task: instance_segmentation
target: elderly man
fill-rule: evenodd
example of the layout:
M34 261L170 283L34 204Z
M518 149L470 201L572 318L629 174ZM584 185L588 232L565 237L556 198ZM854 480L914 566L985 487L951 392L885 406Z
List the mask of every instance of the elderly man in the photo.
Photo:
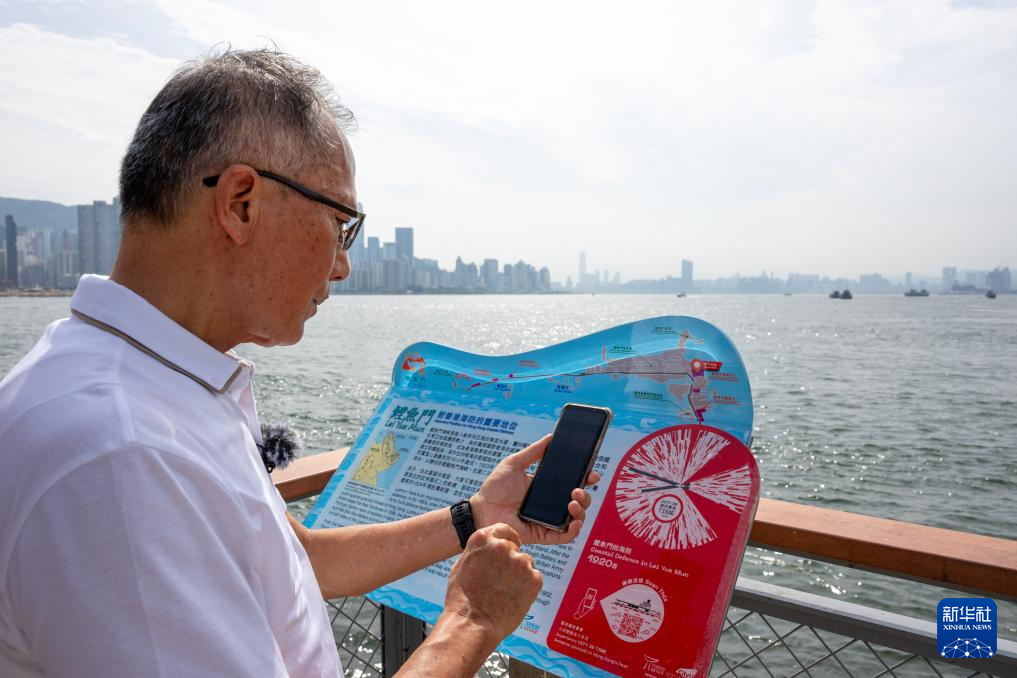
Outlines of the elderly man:
M0 383L0 587L0 676L332 676L342 672L322 598L361 594L464 550L450 576L445 611L404 672L446 676L472 675L499 641L516 627L541 587L541 576L519 544L564 542L577 536L590 498L577 487L568 510L575 519L566 534L550 532L519 522L515 512L529 483L524 469L542 456L547 439L503 460L469 503L476 531L444 510L389 524L309 531L290 517L259 456L260 431L251 384L254 366L231 351L238 343L293 344L329 292L329 284L349 275L347 253L364 217L355 210L354 161L342 128L353 119L318 72L277 51L223 53L187 65L170 79L143 116L121 166L123 239L112 277L84 276L71 302L72 317L52 324L30 354Z

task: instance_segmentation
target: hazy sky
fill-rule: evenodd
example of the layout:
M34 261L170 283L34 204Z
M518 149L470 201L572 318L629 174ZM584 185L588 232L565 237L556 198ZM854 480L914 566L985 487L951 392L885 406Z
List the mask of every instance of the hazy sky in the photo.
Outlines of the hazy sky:
M971 269L1017 264L1017 2L877 1L601 2L277 2L199 0L63 2L0 0L0 195L78 203L114 195L119 160L144 107L178 65L221 42L244 48L272 42L322 69L361 122L352 139L369 234L391 240L394 226L415 226L417 254L451 265L457 255L548 265L557 280L576 274L578 251L586 250L590 269L620 270L624 279L678 274L680 258L695 260L697 277L776 272L935 274L946 264Z

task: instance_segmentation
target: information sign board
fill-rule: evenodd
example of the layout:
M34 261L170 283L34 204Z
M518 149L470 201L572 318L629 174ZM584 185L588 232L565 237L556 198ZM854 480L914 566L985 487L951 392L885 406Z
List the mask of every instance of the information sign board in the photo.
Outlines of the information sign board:
M392 386L305 520L311 528L397 520L451 504L472 495L500 459L551 432L563 405L572 402L610 407L615 413L596 464L604 479L590 491L594 500L581 535L570 545L526 547L544 576L544 587L521 626L499 647L502 651L546 670L569 676L631 675L706 676L757 505L759 478L749 447L752 431L751 391L744 366L732 342L716 327L691 317L659 317L627 324L553 346L514 356L480 356L429 343L414 344L401 353L393 369ZM441 612L451 560L431 566L369 594L376 601L433 623Z

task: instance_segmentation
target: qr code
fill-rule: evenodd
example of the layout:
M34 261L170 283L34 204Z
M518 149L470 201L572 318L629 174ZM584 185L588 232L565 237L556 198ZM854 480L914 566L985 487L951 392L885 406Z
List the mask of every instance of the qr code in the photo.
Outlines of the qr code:
M633 638L638 638L641 627L644 621L641 616L625 612L619 624L618 635Z

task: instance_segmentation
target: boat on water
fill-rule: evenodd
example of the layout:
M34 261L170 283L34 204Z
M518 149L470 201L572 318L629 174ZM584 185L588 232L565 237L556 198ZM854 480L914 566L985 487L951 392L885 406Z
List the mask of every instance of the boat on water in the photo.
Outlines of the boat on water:
M997 295L994 291L990 289L985 294L986 298L991 299L995 299Z
M832 299L839 299L841 298L841 294L839 290L835 290L828 296Z
M681 292L676 294L676 298L683 298L687 297L687 294L685 292Z
M930 295L927 289L923 289L920 291L918 291L912 288L903 294L907 297L929 297Z
M832 299L846 299L848 300L853 299L853 296L849 289L846 289L842 291L835 290L828 296Z

